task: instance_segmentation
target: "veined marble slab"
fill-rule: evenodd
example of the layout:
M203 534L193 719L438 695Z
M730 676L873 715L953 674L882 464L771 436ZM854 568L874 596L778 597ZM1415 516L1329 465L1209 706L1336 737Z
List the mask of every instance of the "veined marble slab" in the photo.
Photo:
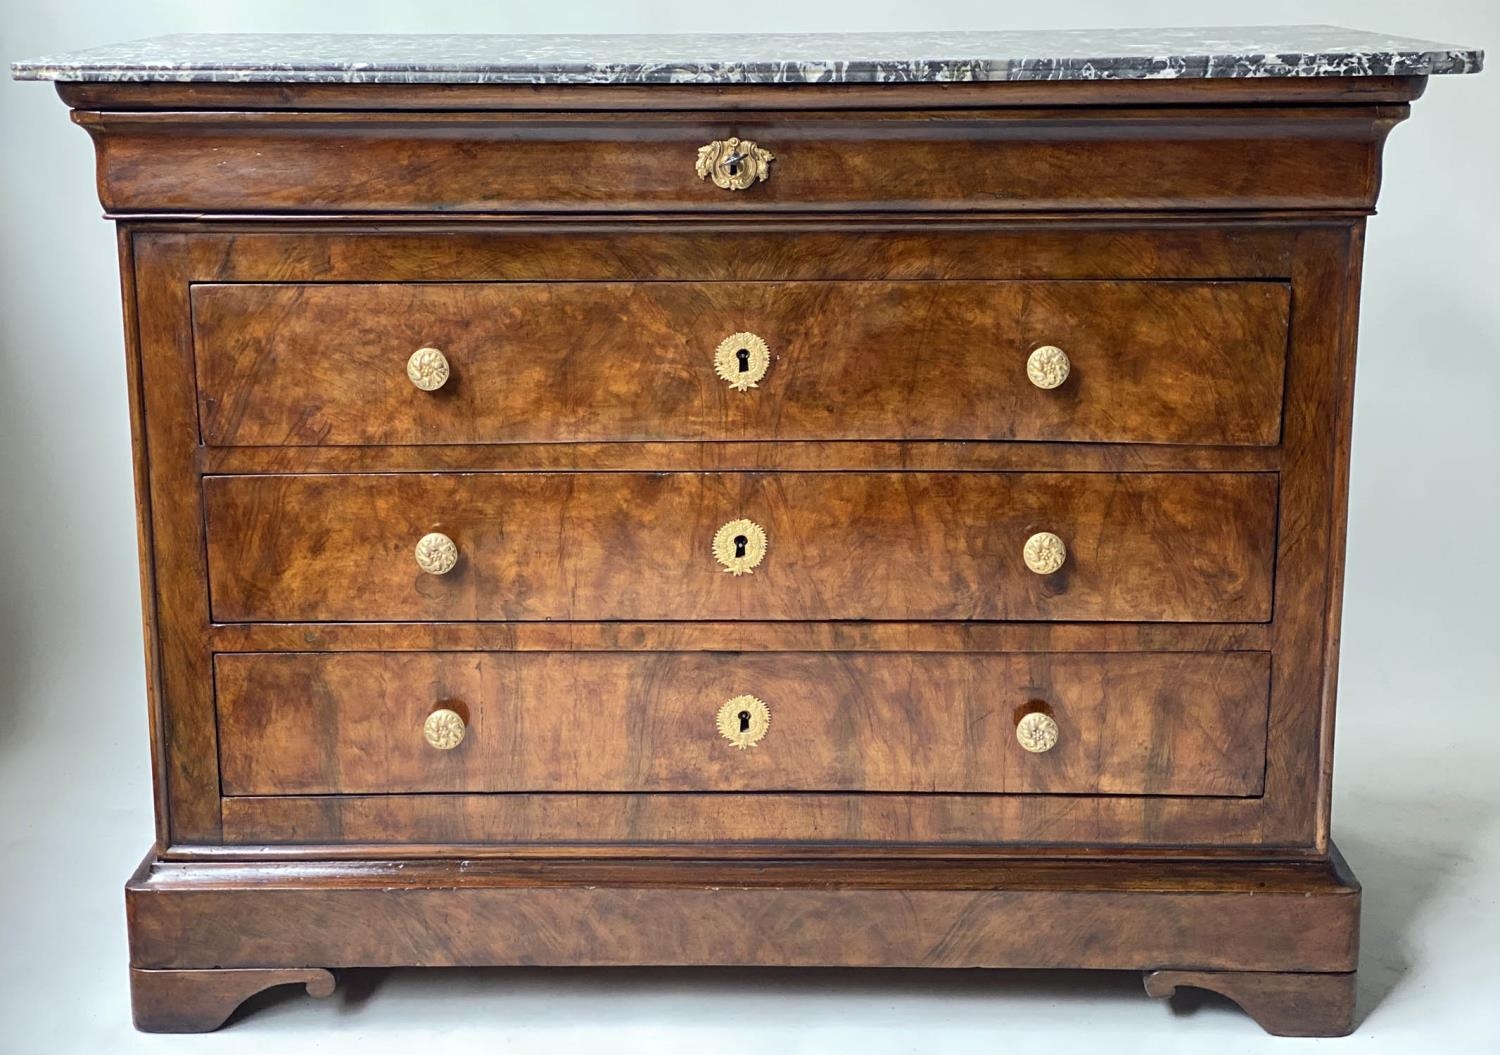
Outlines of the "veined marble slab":
M695 35L358 35L178 34L13 63L16 79L109 82L249 82L431 84L847 83L1420 75L1479 72L1484 54L1478 49L1324 26L1243 27L993 32Z

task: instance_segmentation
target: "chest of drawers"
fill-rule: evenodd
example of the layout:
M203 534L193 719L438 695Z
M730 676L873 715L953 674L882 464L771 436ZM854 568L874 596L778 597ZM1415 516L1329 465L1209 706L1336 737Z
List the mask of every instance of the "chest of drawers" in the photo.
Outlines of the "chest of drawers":
M1059 40L1056 61L898 62L880 38L697 44L769 61L687 62L693 42L479 40L400 57L419 42L188 38L19 68L52 79L97 147L100 198L120 226L159 835L126 891L137 1024L152 1031L213 1029L251 992L292 981L326 996L341 966L523 964L1054 966L1143 970L1155 996L1185 984L1224 991L1275 1033L1338 1033L1351 1027L1360 891L1329 840L1331 742L1359 264L1385 136L1432 73L1477 70L1478 52L1308 30L1310 43L1165 58L1147 39ZM936 53L1036 54L1037 38L919 40ZM604 64L578 56L627 45L663 53Z

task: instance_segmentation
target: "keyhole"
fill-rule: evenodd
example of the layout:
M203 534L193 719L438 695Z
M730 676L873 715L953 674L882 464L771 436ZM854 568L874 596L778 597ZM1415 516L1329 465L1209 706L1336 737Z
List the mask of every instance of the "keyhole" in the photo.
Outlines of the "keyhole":
M738 361L738 371L742 373L750 371L750 350L742 348L735 353Z
M739 729L742 732L748 732L751 717L749 712L743 710L738 713Z
M730 159L727 163L728 174L731 176L737 175L738 169L738 160Z
M749 539L743 535L739 535L734 538L735 550L735 557L742 558L746 556L746 547Z

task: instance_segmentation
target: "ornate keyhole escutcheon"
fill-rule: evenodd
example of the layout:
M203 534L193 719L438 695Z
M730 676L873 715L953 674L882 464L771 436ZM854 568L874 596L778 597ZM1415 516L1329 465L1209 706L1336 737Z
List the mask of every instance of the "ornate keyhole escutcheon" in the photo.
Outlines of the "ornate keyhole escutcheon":
M770 712L767 704L755 696L746 694L733 697L724 703L719 709L716 716L716 726L721 736L740 751L754 746L767 734L770 722Z
M730 573L737 576L751 573L764 560L768 547L768 539L764 529L754 522L747 519L738 519L722 525L715 534L712 546L714 558Z
M699 148L695 168L700 179L710 179L719 189L744 190L756 183L768 179L770 174L769 166L776 156L751 141L732 137L726 140L714 141Z
M730 335L722 340L717 347L714 356L715 373L734 390L743 392L756 387L765 376L770 364L770 351L767 342L758 335L748 332L738 332Z

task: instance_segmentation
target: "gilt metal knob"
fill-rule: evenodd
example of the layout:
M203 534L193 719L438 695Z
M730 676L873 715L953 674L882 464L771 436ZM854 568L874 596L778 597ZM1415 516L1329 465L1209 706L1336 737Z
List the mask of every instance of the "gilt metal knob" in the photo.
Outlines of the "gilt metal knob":
M1057 745L1059 734L1059 725L1050 715L1039 711L1025 714L1016 725L1016 738L1021 747L1029 752L1038 754L1047 752Z
M451 538L441 532L432 532L422 537L415 546L415 560L421 571L434 575L443 575L452 570L457 563L459 554L456 545Z
M406 368L407 375L412 384L420 390L429 392L438 390L448 381L451 371L447 358L438 348L424 347L412 353L408 360Z
M431 747L440 750L450 750L457 747L463 741L466 731L466 725L461 715L455 711L447 708L439 708L429 714L423 725L423 737Z
M1027 360L1026 369L1028 378L1035 387L1045 390L1058 388L1067 380L1071 367L1070 359L1061 348L1050 345L1044 345L1033 350Z
M1023 548L1023 558L1027 567L1033 572L1040 575L1048 575L1056 572L1065 564L1067 553L1063 540L1058 536L1050 532L1039 532L1030 536L1026 541Z

